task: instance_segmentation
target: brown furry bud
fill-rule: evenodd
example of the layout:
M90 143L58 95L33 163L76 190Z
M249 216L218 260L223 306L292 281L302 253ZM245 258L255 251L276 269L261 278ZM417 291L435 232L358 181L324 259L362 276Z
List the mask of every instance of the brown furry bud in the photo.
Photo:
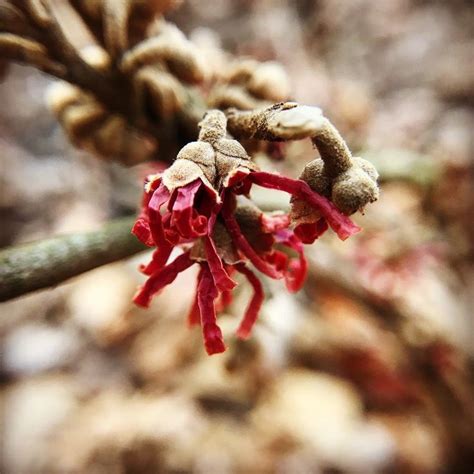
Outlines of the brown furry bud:
M181 149L175 162L163 173L163 182L167 188L171 191L178 187L186 185L199 178L204 182L209 189L214 189L214 183L216 178L215 159L215 153L213 148L209 143L203 142L191 142Z
M257 169L257 166L253 163L242 145L236 140L222 138L213 144L216 151L216 167L219 178L219 186L227 186L230 178L236 170L244 168L250 170Z
M205 113L202 120L200 121L199 126L200 130L199 135L199 141L205 141L212 144L218 140L225 137L226 133L226 129L227 121L226 117L222 111L216 110L212 110Z
M307 182L312 189L322 195L329 197L331 192L331 182L324 172L324 163L322 159L318 158L306 164L299 178Z
M362 169L374 182L377 182L379 175L376 169L373 164L366 160L362 158L358 157L353 157L352 159L354 163L354 165L356 165Z
M367 204L374 202L378 199L379 191L376 182L360 167L356 165L345 172L341 174L334 180L331 194L332 200L337 207L345 214L350 215L358 211L362 211Z

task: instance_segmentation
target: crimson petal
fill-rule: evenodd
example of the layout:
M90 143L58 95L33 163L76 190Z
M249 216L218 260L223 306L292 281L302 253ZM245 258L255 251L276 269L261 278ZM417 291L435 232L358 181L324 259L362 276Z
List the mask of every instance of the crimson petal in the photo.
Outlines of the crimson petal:
M193 301L193 303L188 313L187 320L188 326L191 327L200 324L200 313L198 301L198 291L196 288L196 292ZM197 279L198 283L198 285L201 277L202 270L202 266L200 266L200 268Z
M249 174L249 178L252 182L266 188L281 190L305 201L321 213L331 227L337 234L342 241L361 230L362 229L353 223L350 218L340 212L331 201L312 190L306 182L263 171L256 171Z
M151 275L158 271L166 265L172 250L172 246L168 246L164 248L159 248L154 251L152 257L151 261L146 265L141 265L140 270L143 274L147 275Z
M214 306L214 301L218 295L218 291L215 284L209 266L205 263L201 263L201 271L199 275L198 288L198 301L201 317L201 324L206 352L210 355L224 352L226 348L223 340L222 333L216 322L216 314Z
M186 252L175 259L174 261L160 269L149 277L145 283L138 291L132 300L138 305L144 307L148 307L153 296L167 285L173 282L179 273L185 270L195 263L189 256L189 252Z
M150 223L150 229L156 245L158 247L165 247L170 245L165 236L160 209L170 198L170 194L167 188L166 188L162 182L159 187L155 191L148 204L148 212Z
M258 315L264 300L264 294L262 284L255 274L243 264L238 264L234 267L246 277L253 289L253 295L247 307L243 318L237 332L237 336L242 339L247 339L250 335L253 327L258 317Z
M139 215L131 231L142 243L150 247L154 246L155 244L154 240L151 234L148 218L142 215Z
M306 278L308 266L304 253L304 248L302 243L300 240L292 231L285 229L286 230L281 230L275 234L276 241L296 251L299 256L299 260L290 259L287 270L285 273L285 283L289 292L296 292L300 290L303 285Z
M262 212L261 220L264 232L269 233L273 233L281 229L285 229L289 226L291 222L290 218L288 214L281 214L267 215Z
M204 238L204 242L207 260L208 264L216 286L219 291L230 291L238 284L230 278L224 267L222 260L218 254L215 244L211 237L217 216L221 206L217 204L211 213L211 215L208 221L208 234Z
M194 202L196 195L202 184L201 180L198 179L187 185L177 189L176 194L176 198L173 204L171 221L172 225L176 227L180 235L185 239L195 238L205 234L207 227L207 218L198 214L194 208Z
M317 222L311 223L305 223L297 225L294 230L295 235L305 244L311 244L328 230L328 224L324 218L320 218Z
M237 221L234 216L231 202L228 198L225 202L221 213L228 231L234 243L241 251L252 263L257 269L266 275L274 279L279 279L283 278L284 274L276 270L277 269L260 257L244 236Z

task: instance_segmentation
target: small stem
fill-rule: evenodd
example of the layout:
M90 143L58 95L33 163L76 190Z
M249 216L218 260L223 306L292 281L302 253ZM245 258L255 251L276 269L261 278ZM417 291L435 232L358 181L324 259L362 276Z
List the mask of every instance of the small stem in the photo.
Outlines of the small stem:
M325 119L324 124L319 132L312 137L312 141L317 148L324 163L325 172L328 177L333 178L346 171L352 166L352 155L347 145L339 132L329 120Z
M70 278L95 268L133 255L147 248L132 235L131 231L135 218L127 217L110 222L101 229L97 231L56 237L45 240L8 248L0 251L0 301L6 301L33 291L57 285Z
M343 138L331 122L324 116L319 108L299 105L291 102L276 104L267 108L253 111L239 111L235 109L226 110L228 121L228 131L237 139L253 139L272 141L284 141L311 138L317 148L325 165L325 172L330 178L334 178L352 166L352 158L351 153Z

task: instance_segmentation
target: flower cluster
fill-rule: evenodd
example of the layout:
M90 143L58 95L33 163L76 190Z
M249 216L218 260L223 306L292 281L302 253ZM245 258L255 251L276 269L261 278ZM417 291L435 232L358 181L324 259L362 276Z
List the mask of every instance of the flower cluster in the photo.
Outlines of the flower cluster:
M174 163L162 173L149 176L146 181L142 210L132 231L147 246L156 247L152 259L142 270L149 278L134 297L135 303L146 308L153 296L175 279L178 274L194 264L199 265L196 298L188 317L189 324L201 324L205 346L209 355L225 351L222 333L216 321L216 312L226 307L232 299L232 291L237 283L231 278L236 271L243 274L253 288L253 295L237 331L238 336L245 339L249 336L264 298L262 285L249 264L268 277L284 280L289 291L298 291L304 282L307 269L302 242L314 240L314 229L309 229L310 235L305 235L303 226L298 235L290 227L291 217L284 213L264 213L246 197L253 185L284 191L314 209L318 216L318 236L331 227L341 239L345 239L360 229L328 199L314 191L306 182L259 170L238 141L227 138L227 120L224 112L213 110L206 113L201 123L198 141L188 143L179 153ZM170 262L171 251L177 246L184 252Z

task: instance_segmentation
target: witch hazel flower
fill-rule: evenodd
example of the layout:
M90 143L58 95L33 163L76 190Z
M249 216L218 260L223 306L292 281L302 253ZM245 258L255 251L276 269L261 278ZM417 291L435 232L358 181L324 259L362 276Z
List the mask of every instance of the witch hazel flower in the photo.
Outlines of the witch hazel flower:
M145 185L141 212L132 231L142 242L155 249L150 262L140 269L148 278L135 294L134 301L139 306L148 307L154 295L174 281L177 275L193 265L199 265L195 299L188 315L188 324L201 326L205 347L208 355L226 351L222 333L217 323L217 313L230 304L236 284L234 274L240 273L252 288L253 293L237 331L237 336L243 339L249 338L264 300L264 292L258 274L263 274L273 279L282 279L288 290L294 293L301 288L306 278L307 265L302 244L315 240L314 228L306 230L301 225L297 233L292 227L291 216L283 212L263 213L248 197L251 187L255 185L285 192L306 205L318 215L318 237L330 227L343 240L361 230L326 197L314 191L306 181L259 170L240 143L227 135L227 119L223 111L213 110L206 113L199 125L200 131L198 140L183 147L172 165L162 173L148 176ZM182 253L170 262L170 256L174 248L182 249Z

